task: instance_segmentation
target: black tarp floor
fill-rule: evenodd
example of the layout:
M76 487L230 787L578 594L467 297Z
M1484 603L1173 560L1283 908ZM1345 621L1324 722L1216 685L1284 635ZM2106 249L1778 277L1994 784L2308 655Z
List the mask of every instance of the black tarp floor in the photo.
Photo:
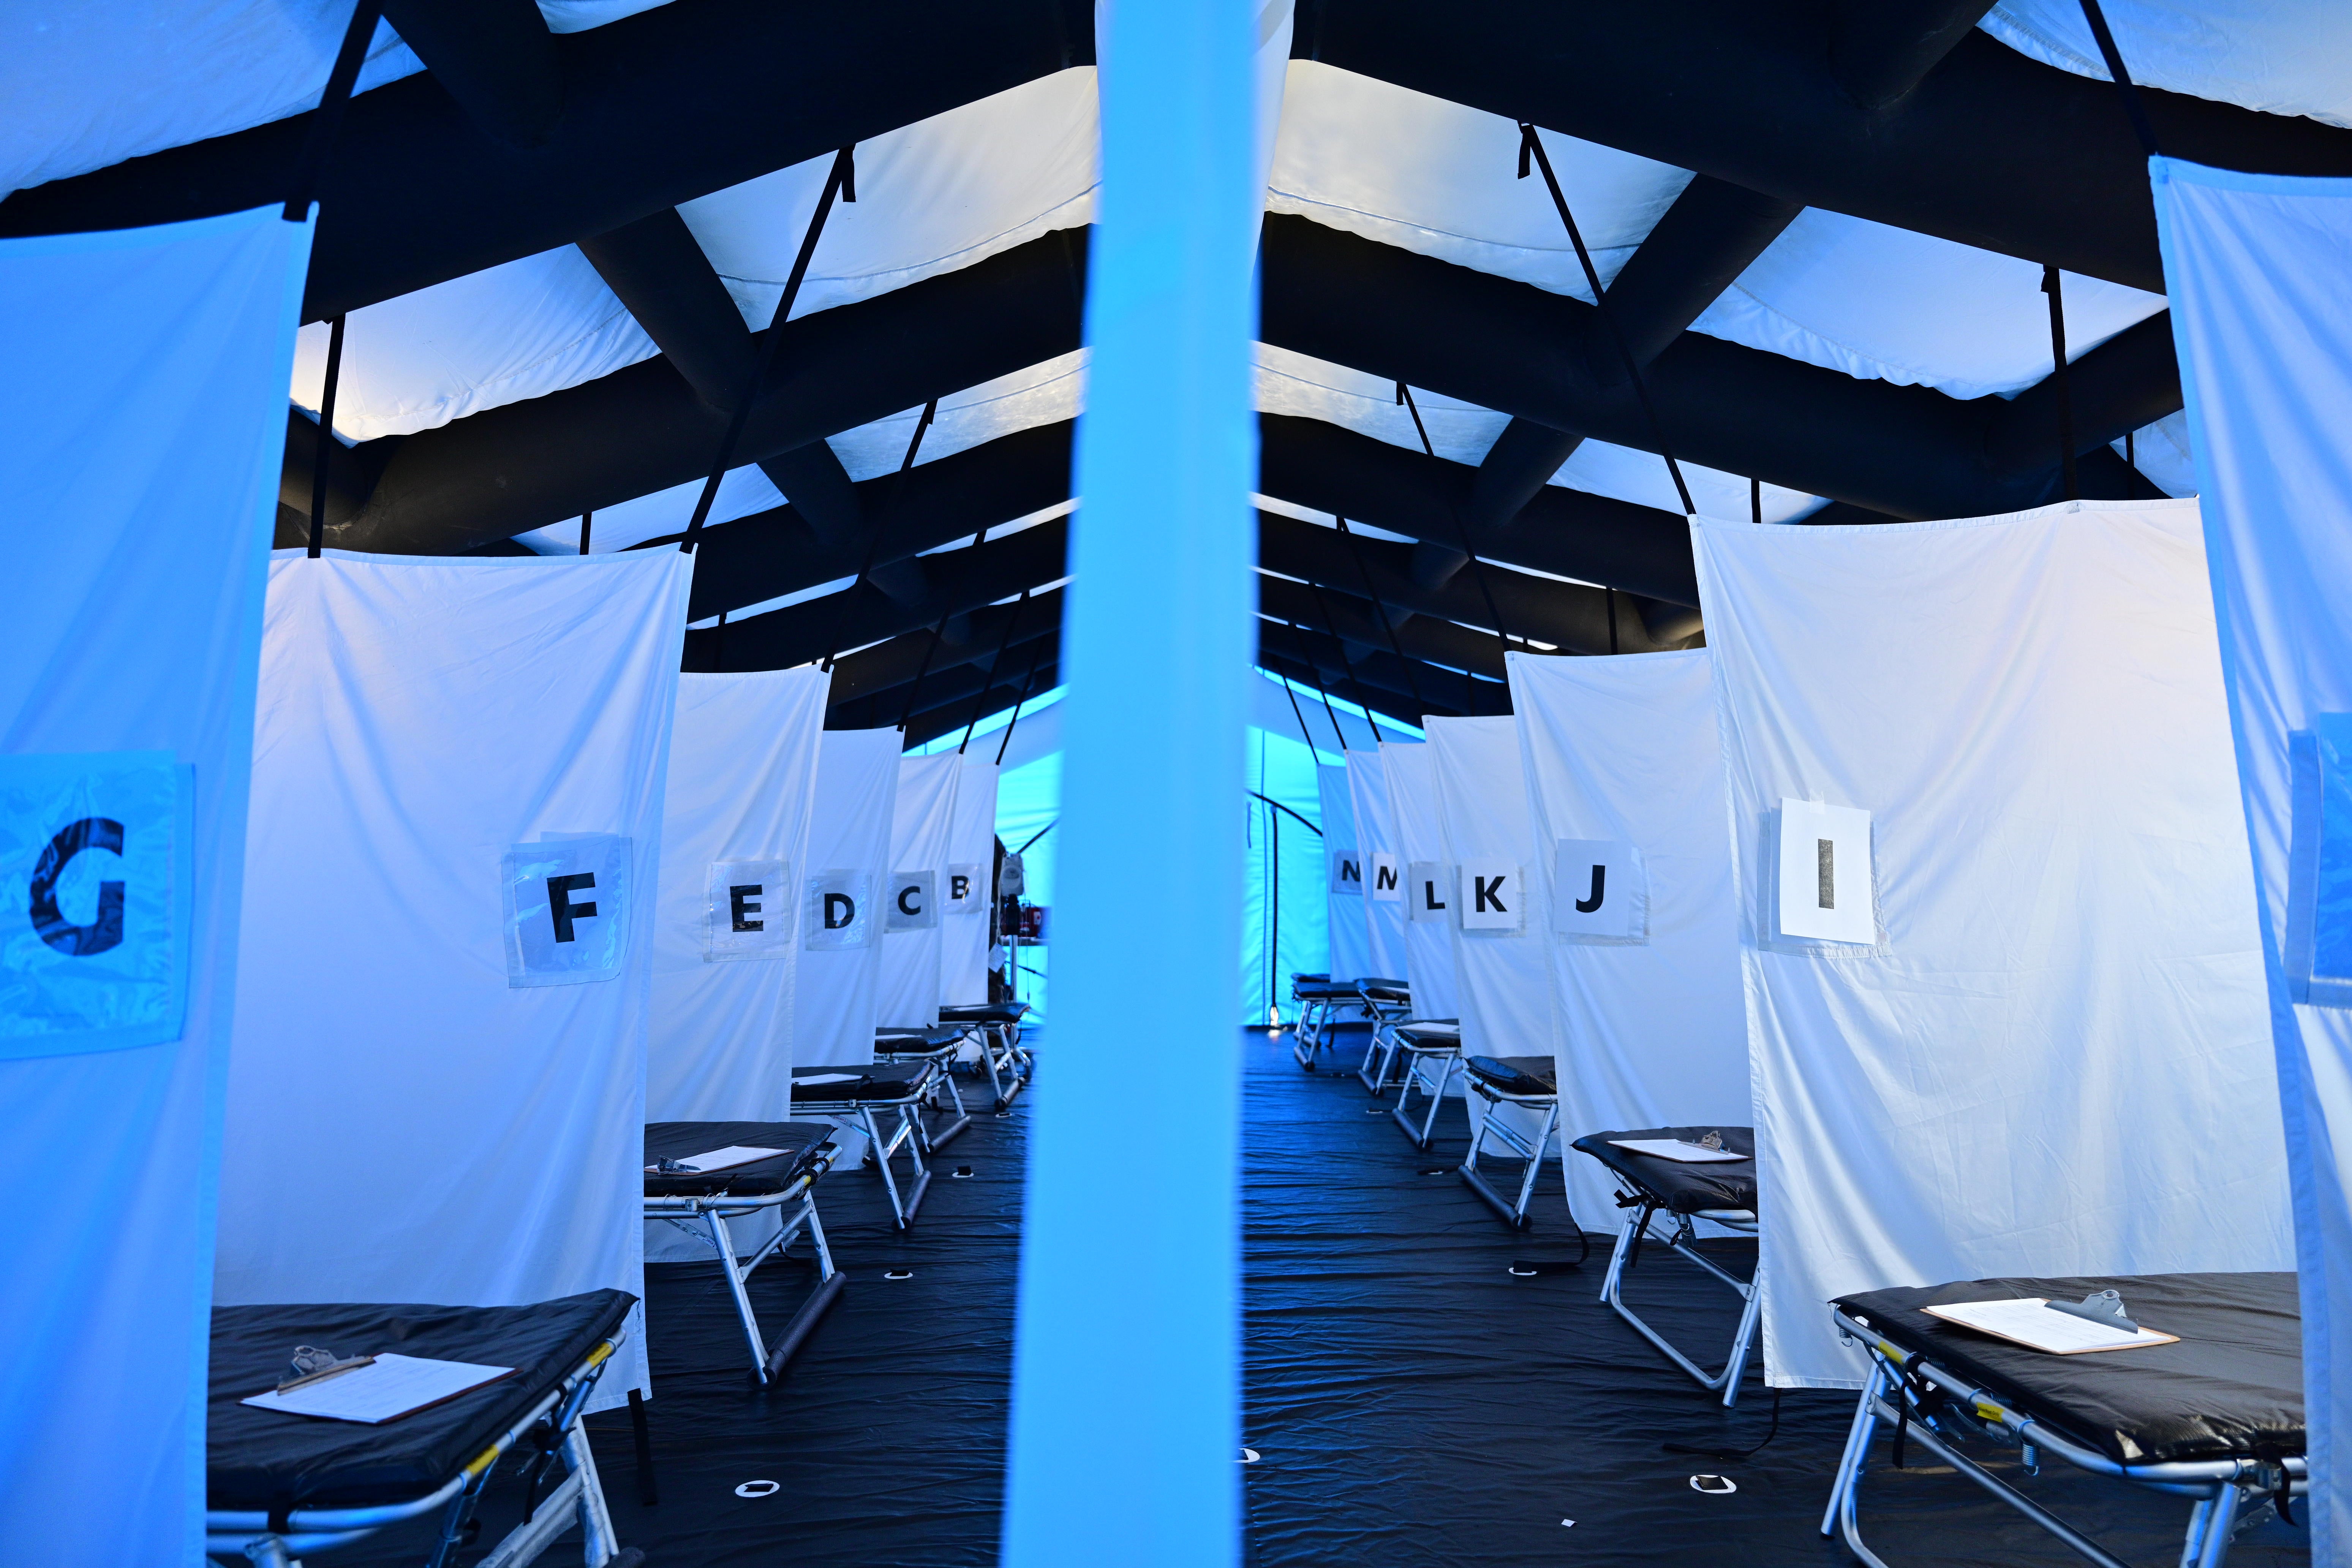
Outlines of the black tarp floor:
M1785 1395L1778 1436L1752 1459L1718 1462L1663 1453L1665 1440L1741 1447L1763 1434L1771 1402L1753 1371L1739 1410L1726 1415L1595 1300L1606 1244L1582 1270L1512 1277L1512 1262L1574 1257L1555 1175L1547 1177L1533 1232L1513 1236L1453 1173L1467 1135L1460 1109L1445 1108L1433 1153L1416 1152L1351 1076L1301 1073L1284 1041L1245 1033L1247 1410L1247 1561L1258 1568L1354 1563L1408 1565L1850 1563L1817 1527L1853 1396L1824 1392ZM996 1556L1026 1098L1004 1119L982 1115L947 1151L912 1235L895 1235L870 1173L838 1172L820 1190L830 1236L851 1282L831 1317L774 1393L749 1392L733 1314L715 1268L678 1264L649 1269L658 1507L642 1508L625 1415L594 1417L593 1440L622 1540L646 1552L650 1567L989 1564ZM1946 1468L1888 1469L1882 1441L1864 1493L1864 1529L1895 1568L2074 1562L2056 1542ZM2155 1568L2176 1562L2187 1505L2052 1467L2029 1486L2127 1561ZM1733 1296L1675 1258L1654 1254L1632 1288L1653 1324L1706 1360L1718 1356L1736 1319ZM2303 1532L2271 1522L2243 1537L2231 1561L2242 1568L2307 1563ZM779 1326L814 1273L797 1266L755 1282L755 1301ZM486 1542L506 1526L520 1500L505 1488L487 1506ZM1737 1493L1703 1496L1688 1483L1701 1470L1730 1476ZM320 1559L356 1565L404 1559L372 1549ZM753 1479L781 1483L775 1496L740 1500L733 1489Z

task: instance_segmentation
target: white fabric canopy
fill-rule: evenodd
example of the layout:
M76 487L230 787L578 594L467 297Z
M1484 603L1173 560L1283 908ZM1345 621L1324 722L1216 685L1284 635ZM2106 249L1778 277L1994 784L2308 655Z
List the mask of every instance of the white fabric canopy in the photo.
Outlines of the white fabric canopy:
M948 1005L974 1005L987 1001L998 770L992 763L972 754L961 758L949 838L947 868L940 889L942 925L941 1000ZM968 879L960 894L954 879Z
M1468 929L1458 919L1447 924L1458 982L1456 1002L1465 1055L1554 1057L1562 1045L1546 954L1547 915L1536 864L1538 860L1517 736L1511 717L1429 718L1425 749L1433 770L1444 858L1451 865L1492 876L1498 866L1510 866L1510 907L1521 919L1517 929ZM1537 1120L1521 1107L1505 1107L1531 1136ZM1475 1120L1486 1111L1485 1100L1469 1094L1465 1100Z
M884 1026L927 1026L937 1024L942 982L944 889L961 759L950 753L904 756L900 765L891 838L889 880L877 907L884 929L877 1022Z
M1725 750L1759 1142L1766 1373L1775 1386L1852 1386L1863 1366L1836 1342L1823 1302L1849 1291L1985 1277L2279 1268L2290 1256L2284 1167L2242 821L2239 814L2195 502L2073 503L1985 520L1864 527L1780 528L1698 521L1692 525ZM1870 942L1825 942L1780 934L1819 916L1855 913Z
M1692 649L1596 659L1507 656L1537 850L1531 875L1539 879L1547 919L1538 933L1562 1013L1559 1080L1567 1140L1605 1131L1717 1123L1753 1123L1721 749L1717 729L1708 652ZM1620 901L1638 928L1638 938L1615 937L1604 927L1563 932L1551 912L1590 900L1601 844L1632 851L1602 879L1598 918ZM1589 1228L1611 1228L1612 1184L1599 1163L1579 1154L1569 1166L1570 1202ZM1572 883L1555 886L1564 863Z
M1446 856L1434 767L1426 742L1382 743L1379 754L1387 783L1397 859L1406 900L1403 949L1415 1016L1433 1018L1456 1017L1460 1013L1452 928L1455 919L1451 894L1454 866ZM1424 907L1432 900L1442 908Z
M279 554L270 563L218 1241L218 1292L225 1302L377 1301L493 1305L532 1302L610 1286L641 1295L641 1128L663 796L692 558L668 550L567 560ZM500 901L502 863L567 864L611 843L594 882ZM598 1384L599 1408L646 1385L641 1314L617 1367ZM612 979L568 971L544 937L616 950ZM569 900L572 933L551 912Z
M0 242L0 515L11 519L11 605L0 621L0 901L8 917L0 953L0 1131L17 1177L0 1215L0 1245L9 1260L8 1355L0 1376L0 1538L21 1561L194 1566L201 1559L212 1224L221 1135L216 1087L228 1059L263 577L283 443L282 394L311 233L270 208L180 226ZM95 837L55 870L57 917L92 941L36 927L26 916L46 851L72 824L94 816L121 826L118 852ZM140 993L131 1008L100 1005L77 984L91 973ZM115 885L121 915L108 944L106 880Z
M877 904L890 865L891 833L899 773L901 734L894 729L825 731L822 737L806 860L808 879L837 871L866 878L868 905ZM814 912L804 906L798 913L803 934L795 985L793 1060L800 1066L861 1066L872 1063L883 951L879 915L868 920L866 941L856 946L812 948L806 932Z
M807 668L751 673L680 675L669 764L653 963L652 1020L647 1065L647 1121L787 1120L791 1099L793 997L800 948L796 912L807 869L808 835L829 673ZM738 934L736 904L749 901L739 921L761 929ZM730 862L744 868L721 877L718 868ZM757 887L752 895L734 895L737 886Z
M2336 941L2347 923L2339 905L2310 895L2331 881L2342 798L2321 788L2319 735L2352 711L2352 638L2340 595L2352 576L2352 456L2340 424L2352 384L2352 182L2245 175L2159 159L2155 164L2157 205L2204 505L2203 513L2264 943L2272 966L2272 1016L2295 1194L2313 1490L2314 1562L2340 1563L2352 1549L2352 1510L2336 1443L2352 1431L2352 1221L2345 1181L2352 1166L2352 1015L2317 982L2341 973ZM2326 774L2341 776L2333 743Z
M1401 883L1402 875L1386 774L1381 752L1347 752L1348 780L1366 890L1362 904L1367 933L1367 975L1393 979L1407 979L1403 928L1405 909L1400 886L1392 889L1391 897L1381 898L1375 885L1376 858L1384 857L1394 866L1394 882Z
M1362 888L1360 854L1358 848L1347 767L1318 766L1317 776L1326 865L1328 930L1328 972L1335 981L1350 981L1370 974L1368 933ZM1354 866L1356 874L1351 891L1341 891L1344 881L1343 861Z

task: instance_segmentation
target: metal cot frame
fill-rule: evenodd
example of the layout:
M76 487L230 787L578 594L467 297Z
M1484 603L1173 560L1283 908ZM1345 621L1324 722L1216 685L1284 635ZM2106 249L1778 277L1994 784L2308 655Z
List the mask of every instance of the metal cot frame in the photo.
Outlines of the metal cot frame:
M695 1237L716 1252L723 1268L749 1350L754 1381L763 1387L782 1370L838 1296L845 1281L834 1262L813 1195L815 1181L829 1171L839 1146L827 1142L825 1153L777 1194L740 1196L724 1194L645 1196L643 1214L647 1220L662 1220ZM747 1279L762 1262L782 1254L805 1229L820 1272L817 1289L789 1321L772 1351L766 1346L748 1291ZM796 1205L789 1215L779 1214L779 1232L746 1260L735 1253L728 1221Z
M952 1117L942 1128L925 1130L926 1148L935 1152L966 1131L972 1119L953 1080L952 1061L975 1031L962 1026L941 1026L960 1031L954 1039L938 1044L930 1044L931 1037L940 1030L891 1026L877 1028L875 1045L876 1061L892 1066L927 1060L940 1068L929 1091L935 1110L942 1090L954 1110ZM984 1058L988 1047L982 1046Z
M1859 1486L1878 1422L1905 1419L1908 1434L1937 1458L2044 1529L2078 1554L2103 1568L2130 1567L2013 1487L1957 1450L1951 1439L1964 1430L2022 1450L2028 1474L2036 1473L2041 1455L2051 1454L2081 1469L2194 1500L2179 1563L2181 1568L2222 1568L2236 1532L2259 1520L2259 1511L2283 1490L2291 1498L2307 1494L2307 1463L2298 1455L2270 1461L2251 1457L2125 1466L2065 1436L2037 1418L1881 1336L1864 1320L1833 1307L1832 1317L1843 1343L1863 1345L1870 1359L1870 1374L1862 1391L1821 1527L1823 1536L1841 1531L1849 1549L1870 1568L1887 1567L1862 1541L1857 1520ZM2258 1500L2256 1510L2244 1510L2249 1499Z
M1559 1125L1558 1092L1539 1096L1515 1094L1496 1088L1471 1071L1464 1079L1468 1089L1488 1101L1491 1108L1507 1103L1541 1110L1540 1128L1531 1140L1490 1113L1479 1119L1459 1173L1463 1180L1513 1228L1526 1228L1528 1212L1540 1171L1543 1153ZM1476 1166L1490 1134L1526 1162L1515 1201L1507 1201L1485 1178Z
M1701 1218L1749 1237L1757 1234L1757 1215L1750 1210L1706 1210L1689 1215L1672 1214L1675 1227L1663 1237L1649 1230L1652 1218L1659 1213L1670 1213L1649 1193L1620 1191L1618 1204L1631 1211L1616 1241L1599 1298L1709 1393L1720 1390L1724 1407L1735 1405L1760 1312L1761 1289L1757 1279L1742 1281L1696 1250L1694 1221ZM1725 1366L1716 1373L1707 1373L1640 1318L1623 1302L1622 1276L1636 1261L1644 1237L1662 1244L1738 1293L1745 1303ZM1613 1167L1608 1168L1622 1186L1635 1185Z
M921 1104L940 1074L936 1063L929 1063L925 1071L909 1080L907 1090L899 1096L881 1099L803 1097L796 1081L792 1110L795 1117L804 1115L854 1122L869 1139L869 1152L884 1184L898 1229L910 1229L932 1174L924 1161L932 1145L919 1118ZM903 1195L890 1163L901 1147L908 1150L913 1181ZM897 1126L887 1139L882 1132L877 1112L895 1112Z
M534 1562L574 1523L582 1530L584 1568L642 1562L642 1553L620 1550L588 1440L578 1424L582 1408L625 1333L616 1332L596 1345L566 1379L436 1490L405 1502L361 1508L295 1509L275 1521L266 1510L206 1510L205 1554L214 1559L269 1568L299 1568L299 1557L357 1542L393 1524L442 1510L441 1531L424 1568L451 1568L488 1479L500 1459L528 1436L541 1451L561 1458L567 1473L562 1479L475 1568L519 1568Z
M1293 1033L1293 1056L1304 1069L1314 1072L1319 1053L1331 1048L1329 1032L1339 1025L1342 1010L1352 1010L1360 1019L1372 1016L1356 982L1334 981L1326 975L1293 974L1292 999L1299 1005L1298 1020ZM1324 988L1319 994L1305 994L1302 988L1311 985Z
M1461 1061L1463 1047L1457 1020L1406 1020L1389 1026L1388 1047L1391 1060L1402 1063L1404 1070L1398 1082L1399 1100L1391 1114L1417 1149L1426 1150L1432 1142L1435 1119L1447 1089ZM1427 1094L1426 1105L1417 1128L1412 1114L1412 1097L1417 1087ZM1384 1088L1389 1069L1384 1064L1378 1078ZM1433 1085L1427 1076L1433 1062L1437 1073Z
M1395 982L1369 979L1358 982L1365 1015L1373 1024L1372 1037L1358 1069L1358 1077L1375 1096L1385 1091L1387 1072L1393 1054L1391 1031L1396 1025L1420 1021L1412 1018L1410 988Z
M961 1019L947 1016L964 1005L953 1005L942 1009L942 1026L959 1026L968 1029L982 1047L981 1063L990 1079L996 1112L1007 1111L1034 1074L1034 1057L1024 1039L1021 1022L992 1019ZM1025 1014L1027 1005L1019 1005Z

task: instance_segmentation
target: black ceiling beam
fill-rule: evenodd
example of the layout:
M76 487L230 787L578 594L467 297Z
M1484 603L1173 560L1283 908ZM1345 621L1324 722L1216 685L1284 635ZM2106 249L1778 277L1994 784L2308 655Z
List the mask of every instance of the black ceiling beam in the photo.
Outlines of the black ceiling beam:
M975 702L969 700L943 704L915 715L907 725L903 745L912 748L945 734L961 732L969 724L971 709L976 705L982 720L1012 708L1025 698L1030 703L1050 689L1061 679L1057 658L1049 658L1033 669L1028 667L1008 671ZM993 730L973 736L969 755L978 760L993 761L1006 740L1001 731ZM848 728L852 726L833 724L828 718L828 728ZM1020 717L1024 720L1031 710L1024 705Z
M706 477L725 432L726 417L701 398L666 357L643 362L586 384L471 416L399 440L365 506L354 518L327 517L327 542L334 547L392 553L449 553ZM1060 230L967 268L788 322L777 375L756 402L737 449L744 460L790 449L1052 358L1079 346L1086 233Z
M1053 506L1068 498L1073 425L1062 422L1018 432L907 469L856 482L856 500L862 513L876 520L872 553L877 571ZM688 618L700 619L856 574L867 552L866 541L831 542L815 534L795 506L788 505L703 530Z
M895 0L888 5L776 5L771 0L677 0L590 31L552 37L564 90L562 116L542 146L515 149L483 131L433 74L415 75L352 98L322 178L304 319L320 320L569 243L1093 59L1091 8L1080 0ZM75 232L181 221L282 202L310 125L307 113L16 193L0 205L0 236ZM887 204L894 195L867 184L866 201Z
M1599 387L1580 351L1593 307L1559 295L1357 237L1296 217L1270 215L1263 225L1261 335L1269 342L1559 428L1643 450L1656 440L1629 386ZM1687 331L1654 360L1643 379L1678 457L1903 518L1967 517L2009 510L2051 500L2059 469L2054 430L2045 470L2004 474L1988 460L1990 431L2011 405L1994 397L1961 402L1927 388L1868 380ZM2076 362L2075 426L2080 451L2118 436L2152 403L2178 399L2178 368L2156 376L2157 392L2137 391L2124 413L2091 394L2105 381L2091 365L2112 343Z
M1854 105L1869 113L1889 110L1906 98L1990 10L1993 0L1837 0L1832 18L1830 60L1832 75Z
M1987 434L1987 458L1993 472L2006 477L2048 471L2060 447L2062 395L2071 406L2079 454L2089 452L2179 410L2184 405L2168 310L2140 321L2070 363L2063 384L2053 374L2003 403L1987 398L1991 416Z
M1261 637L1258 667L1297 683L1302 693L1312 692L1319 686L1336 702L1343 700L1354 707L1360 692L1381 723L1391 729L1407 724L1418 725L1421 720L1405 716L1421 712L1421 707L1406 691L1391 691L1385 687L1351 684L1335 667L1318 669L1303 663L1292 649L1288 627ZM1328 716L1308 711L1305 713L1309 733L1320 746L1331 728ZM1341 722L1364 723L1360 716L1351 712L1345 715ZM1304 710L1309 698L1301 695L1301 705Z
M1332 696L1356 701L1360 689L1363 700L1385 716L1392 714L1418 726L1425 717L1462 717L1465 689L1459 674L1414 664L1410 671L1387 650L1359 656L1351 654L1352 669L1342 669L1338 643L1318 634L1304 634L1295 626L1277 626L1260 618L1257 659L1261 667L1311 685L1310 668L1302 662L1297 650L1302 634L1315 651L1323 689ZM1504 692L1502 704L1482 704L1507 713L1507 689L1498 689Z
M1005 649L1004 658L1024 665L1037 638L1057 634L1062 620L1063 598L1059 589L1011 605L991 605L950 624L947 636L934 641L928 627L835 660L828 701L837 704L900 689L908 683L971 665L988 666Z
M383 0L382 14L479 131L509 149L542 147L554 133L564 109L563 59L534 0Z
M2075 76L2026 58L1980 32L1968 32L1891 112L1862 107L1847 79L1865 97L1902 74L1868 62L1900 57L1841 26L1855 0L1825 6L1808 0L1687 0L1676 5L1560 5L1554 0L1465 0L1437 7L1418 0L1300 0L1293 53L1486 111L1612 146L1777 196L2159 292L2164 289L2145 157L2110 82ZM2352 175L2352 132L2182 95L2140 89L2167 153L2221 167L2293 174ZM1913 26L1924 15L1935 33L1934 7L1903 6Z
M1260 613L1274 618L1334 631L1358 658L1367 652L1389 650L1388 638L1369 601L1328 590L1318 593L1305 584L1261 573L1257 578ZM1435 679L1459 681L1464 669L1490 680L1504 680L1506 644L1489 632L1475 631L1442 618L1418 616L1393 628L1397 645L1405 657L1423 664L1444 667ZM1336 626L1325 623L1327 609Z

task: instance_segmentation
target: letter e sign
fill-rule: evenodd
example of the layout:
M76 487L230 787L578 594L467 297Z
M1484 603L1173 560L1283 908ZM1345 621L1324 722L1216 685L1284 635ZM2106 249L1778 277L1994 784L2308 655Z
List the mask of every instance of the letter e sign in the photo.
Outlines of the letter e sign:
M709 866L703 953L706 962L779 958L791 951L793 931L794 887L786 863L780 858L711 861Z

